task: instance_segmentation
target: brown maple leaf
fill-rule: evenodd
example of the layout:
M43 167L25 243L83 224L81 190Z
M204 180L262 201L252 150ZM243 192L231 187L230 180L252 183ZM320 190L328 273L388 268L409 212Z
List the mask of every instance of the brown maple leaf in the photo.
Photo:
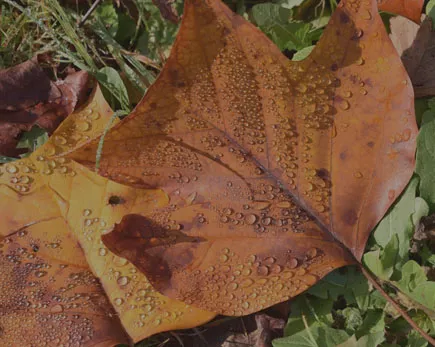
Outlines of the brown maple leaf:
M127 258L143 271L161 293L209 311L227 315L239 315L254 312L294 296L308 288L333 269L359 260L370 232L405 186L412 174L414 163L416 128L414 117L412 85L377 12L377 1L343 1L334 14L323 36L311 55L303 62L289 62L261 32L218 1L191 1L186 2L183 23L170 57L159 78L132 114L109 133L105 140L100 169L102 175L123 183L139 187L164 191L169 202L147 214L126 216L103 241L115 253ZM96 144L77 150L70 158L91 166L95 164Z
M99 176L95 172L98 142L113 113L97 91L86 107L69 116L45 145L28 158L2 166L0 178L0 209L7 218L0 219L0 273L7 281L0 282L0 322L3 345L55 344L108 345L139 340L161 331L193 327L212 319L216 314L242 315L261 310L303 292L332 270L345 265L359 263L369 233L402 190L413 172L416 131L411 83L378 14L376 0L343 0L313 53L303 62L289 62L264 34L216 0L187 0L181 28L166 67L133 113L113 127L105 137Z

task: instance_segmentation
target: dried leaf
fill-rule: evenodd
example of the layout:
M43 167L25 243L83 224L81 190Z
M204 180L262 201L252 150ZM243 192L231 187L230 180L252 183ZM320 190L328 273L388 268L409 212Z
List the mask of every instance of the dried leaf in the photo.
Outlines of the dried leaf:
M109 132L105 140L100 169L102 175L125 184L164 192L168 196L166 204L149 206L148 210L125 216L112 232L103 236L103 242L113 252L128 259L144 272L157 290L165 295L212 312L228 315L248 314L293 297L308 288L333 269L359 260L370 232L405 186L413 172L416 134L412 86L378 14L376 1L341 1L322 38L309 57L300 62L289 62L260 31L217 0L188 0L185 4L183 23L169 59L158 79L132 114ZM96 142L71 154L72 158L91 167L95 166Z
M66 119L46 144L28 158L0 167L0 209L6 218L0 219L0 256L2 279L0 339L5 344L67 344L110 346L138 340L161 331L192 327L210 320L217 314L244 315L286 300L305 290L333 269L359 261L369 234L406 184L413 171L416 130L411 83L377 13L376 1L342 1L323 37L310 56L300 62L289 62L260 31L233 13L218 0L186 0L183 23L169 61L134 113L113 127L106 136L100 166L103 177L94 173L97 144L113 114L98 90L86 106Z
M21 133L30 130L35 124L52 133L57 127L74 109L78 103L86 97L88 78L87 72L79 72L71 74L63 81L52 82L44 72L38 62L38 56L15 67L0 71L0 93L2 97L0 101L0 154L8 156L17 156L25 151L16 148Z
M391 32L390 36L392 41L402 58L402 60L414 86L416 97L432 96L435 95L435 68L433 62L433 58L435 54L435 32L432 28L432 22L428 16L420 26L404 18L397 17L390 19L391 27Z
M179 17L173 5L174 0L152 0L154 4L158 7L163 18L170 21L174 23L178 23L179 21Z
M420 23L420 19L422 11L422 8L424 4L424 0L378 0L378 4L379 10L401 15L417 23Z
M282 330L284 329L285 323L284 319L279 319L271 317L265 314L256 314L255 319L257 326L256 330L248 334L236 334L229 337L226 340L222 345L222 347L252 346L255 347L272 347L272 339L274 335L278 331L280 331L282 337Z
M126 331L132 340L137 341L160 331L196 326L213 318L214 314L192 308L183 303L167 299L154 291L144 275L125 259L118 257L111 253L101 244L100 234L122 219L123 214L149 210L152 205L166 203L167 196L159 191L143 191L127 187L107 180L68 159L54 156L76 149L102 133L113 113L98 89L86 107L79 110L64 121L47 143L28 158L4 165L0 170L0 209L5 217L0 220L0 272L2 277L0 304L2 308L0 319L2 345L59 345L70 343L81 345L113 346L119 343L128 343Z

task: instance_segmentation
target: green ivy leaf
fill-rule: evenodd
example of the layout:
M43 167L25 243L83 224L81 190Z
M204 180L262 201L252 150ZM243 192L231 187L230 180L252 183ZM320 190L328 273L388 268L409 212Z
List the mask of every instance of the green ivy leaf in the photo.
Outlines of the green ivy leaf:
M397 282L401 289L407 292L412 292L418 286L426 282L427 278L425 273L423 269L416 261L410 260L402 267L402 278Z
M302 4L305 0L280 0L279 3L282 7L289 9L293 9L293 8L298 6Z
M428 346L428 342L417 332L415 331L411 331L408 336L408 342L407 347L424 347Z
M274 347L335 347L340 344L349 339L349 335L345 332L347 331L332 328L324 324L316 322L311 326L302 331L291 336L278 339L275 339L272 343Z
M38 126L33 126L31 130L27 132L23 133L18 144L17 143L17 148L27 148L31 152L35 151L36 149L45 143L48 139L48 135L47 131L43 129Z
M377 250L366 253L363 258L364 264L378 277L384 280L389 280L392 275L394 271L394 267L397 263L399 248L399 239L396 233L391 239L383 251Z
M418 137L417 142L416 172L420 177L420 195L429 205L430 208L433 212L435 205L435 176L433 173L435 169L435 110L431 109L423 113L422 123Z
M324 324L332 324L333 320L331 311L333 306L333 301L328 299L312 298L302 296L297 298L292 302L291 313L285 328L284 329L284 336L293 336L305 329L305 324L302 318L304 316L309 327L310 326L317 322Z
M310 23L296 22L290 22L290 19L292 12L289 8L285 8L278 4L268 3L258 4L253 6L252 11L252 16L257 25L268 35L281 50L298 50L311 46L313 40L318 39L320 32L312 31L312 26Z
M112 1L105 1L99 5L96 9L93 15L103 22L107 31L108 31L113 38L118 32L118 15L116 11Z
M431 0L427 3L426 8L426 13L432 20L433 26L435 30L435 0Z
M422 217L428 216L430 211L429 206L425 200L419 197L417 197L415 201L415 206L414 210L415 210L414 214L412 216L412 222L415 228L419 223Z
M363 318L359 309L352 307L346 307L343 311L342 309L342 314L345 319L345 327L346 331L353 333L361 326L363 322Z
M113 95L121 105L122 109L129 110L129 99L128 95L127 90L118 72L114 68L110 67L104 67L98 71L95 75L96 78L104 88L110 91L110 95ZM111 107L115 109L117 107Z
M304 48L295 53L292 59L294 61L301 61L308 57L313 50L315 46L313 45Z
M359 338L366 335L380 332L384 333L385 325L385 312L380 310L368 310L367 314L364 319L363 323L356 333L356 336Z
M408 185L405 191L398 201L377 226L373 234L373 239L383 250L380 254L381 259L387 246L394 237L398 237L398 248L396 258L394 261L394 266L396 270L400 270L401 266L408 260L408 254L410 241L414 230L414 226L412 222L412 217L415 213L416 197L416 193L419 181L415 176ZM367 265L375 273L383 273L376 271L376 261L374 260L375 254L366 254L364 258ZM390 244L389 253L384 259L384 266L389 260L393 261L391 257L394 256L395 248ZM370 266L375 266L374 269Z
M370 347L379 346L385 339L385 335L383 331L380 331L380 332L369 334L361 337L361 338L357 340L356 336L352 335L348 340L336 347Z

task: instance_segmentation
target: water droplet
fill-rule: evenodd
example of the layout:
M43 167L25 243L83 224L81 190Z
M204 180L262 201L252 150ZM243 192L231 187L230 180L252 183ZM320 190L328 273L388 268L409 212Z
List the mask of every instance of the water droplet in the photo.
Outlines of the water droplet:
M235 290L238 288L238 284L234 282L230 283L228 286L228 290L234 291Z
M46 274L47 276L47 272L45 271L36 271L35 274L36 277L40 278L45 276Z
M233 209L229 208L225 208L223 211L224 214L229 215L233 214L234 210L233 212Z
M362 29L358 28L357 28L355 32L355 34L354 38L360 38L362 37L364 33Z
M80 131L87 131L91 128L91 124L89 122L82 120L80 120L76 122L76 128Z
M96 120L100 118L100 114L98 112L94 112L92 111L94 110L90 110L93 112L90 113L88 113L88 119L92 120Z
M254 263L255 262L257 258L256 255L250 255L249 257L248 255L247 261L251 263Z
M263 219L262 220L262 224L266 226L270 225L272 221L272 218L268 217L267 217Z
M46 147L45 145L45 151L46 155L51 156L55 155L56 153L56 149L54 145L50 143L47 143Z
M59 135L55 135L54 138L54 140L55 144L60 145L65 145L67 142L66 138L63 138L65 137Z
M130 278L126 276L122 276L120 277L119 277L117 281L118 285L123 286L127 285L128 284L130 279L128 279Z
M348 110L350 107L350 105L348 101L346 100L342 100L339 104L341 109L346 110Z
M10 164L6 165L6 171L9 173L13 174L18 172L18 170L17 166L16 166L13 164Z
M304 268L300 268L296 271L296 275L298 276L302 276L306 274L307 272L308 271Z
M358 66L359 64L359 66L364 65L365 61L362 57L359 57L355 62Z
M63 312L64 309L62 305L58 304L56 305L54 305L50 310L51 313L59 313Z
M257 280L256 279L256 283L260 285L265 285L268 281L269 280L265 278L261 278Z
M107 249L105 248L100 248L99 250L99 254L100 256L104 256L107 255Z
M280 208L290 208L292 206L290 202L288 201L282 201L278 203L277 204L276 206Z
M251 225L255 224L257 220L257 216L254 214L249 214L245 216L245 220L246 224Z
M316 248L314 247L312 248L310 248L307 252L307 257L310 259L315 258L317 256L318 252Z
M291 269L293 269L297 267L298 265L298 260L295 258L290 258L287 262L288 267Z
M124 258L118 257L117 256L114 260L114 265L121 267L126 265L128 264L128 260Z
M267 201L254 201L253 204L253 208L257 210L261 210L266 209L270 207L271 203Z
M250 278L243 280L240 284L240 285L242 288L246 288L252 285L255 282L251 279Z
M265 265L271 265L275 263L276 261L277 260L273 257L268 257L264 259L262 263Z
M269 273L269 268L266 266L259 266L257 270L258 275L263 276L267 276Z
M411 131L410 129L406 129L403 133L402 139L404 140L402 141L409 141L409 140L411 137Z
M83 216L90 216L92 212L90 209L87 209L83 210Z
M223 223L228 223L229 222L229 218L225 216L224 216L220 218L220 221Z
M363 10L362 13L362 18L365 20L370 20L372 19L372 15L370 11L368 10Z
M252 270L248 268L246 268L242 270L242 275L247 276L249 276L252 272Z
M244 309L248 309L250 305L249 302L244 302L243 301L242 306Z
M227 259L229 259L227 255L224 254L220 256L220 260L221 262L225 262L229 260Z
M26 184L30 183L31 179L29 176L23 176L24 177L21 177L20 181L22 182L20 183Z
M45 175L50 175L54 172L53 171L50 167L47 167L43 169L42 173Z
M277 264L273 264L270 269L271 269L272 272L278 274L276 273L280 273L282 271L282 267L281 266Z
M114 301L115 305L119 306L123 304L124 302L125 301L121 298L115 298L115 299Z

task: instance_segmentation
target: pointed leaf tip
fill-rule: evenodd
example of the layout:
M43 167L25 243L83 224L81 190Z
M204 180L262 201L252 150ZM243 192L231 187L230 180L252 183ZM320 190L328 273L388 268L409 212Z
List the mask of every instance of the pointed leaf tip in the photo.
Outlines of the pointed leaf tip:
M424 4L424 0L378 0L379 10L384 11L403 16L419 24L421 21L421 17Z

